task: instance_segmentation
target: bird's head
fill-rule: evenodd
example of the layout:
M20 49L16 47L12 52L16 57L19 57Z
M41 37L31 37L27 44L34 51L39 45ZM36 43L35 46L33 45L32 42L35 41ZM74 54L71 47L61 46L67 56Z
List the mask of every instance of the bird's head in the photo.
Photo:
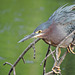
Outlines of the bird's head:
M17 43L23 42L28 39L33 38L43 38L40 36L44 35L45 32L43 31L46 30L50 25L49 21L48 21L44 23L43 23L36 28L32 34L26 36Z

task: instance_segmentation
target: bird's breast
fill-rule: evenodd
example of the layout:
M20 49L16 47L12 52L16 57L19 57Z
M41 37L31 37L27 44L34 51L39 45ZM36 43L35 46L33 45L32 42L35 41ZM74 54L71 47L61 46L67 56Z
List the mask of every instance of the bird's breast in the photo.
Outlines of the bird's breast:
M67 35L67 33L63 25L51 25L46 31L45 29L45 34L42 36L44 37L43 40L48 44L52 44L50 45L57 46ZM68 46L71 41L72 43L72 37L69 38L60 46L64 48Z

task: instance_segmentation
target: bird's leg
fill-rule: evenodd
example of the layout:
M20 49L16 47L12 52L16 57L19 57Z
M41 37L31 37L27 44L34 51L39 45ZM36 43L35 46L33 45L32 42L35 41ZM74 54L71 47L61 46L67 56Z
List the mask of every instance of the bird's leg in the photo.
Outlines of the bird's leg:
M67 47L68 54L69 53L71 53L69 47Z
M59 58L61 53L61 49L59 48L58 47L59 53L58 54L58 58Z
M73 48L72 48L71 44L70 44L67 49L69 53L70 52L73 54L75 54L75 52L73 52Z
M61 71L59 66L60 66L63 61L64 60L66 55L67 55L68 51L67 50L61 58L60 58L59 62L55 63L54 66L53 71L58 74L59 73L60 75L61 72L59 71ZM56 68L57 70L58 71L55 70Z
M74 53L75 55L75 52L73 52L71 44L70 43L69 48L73 55Z

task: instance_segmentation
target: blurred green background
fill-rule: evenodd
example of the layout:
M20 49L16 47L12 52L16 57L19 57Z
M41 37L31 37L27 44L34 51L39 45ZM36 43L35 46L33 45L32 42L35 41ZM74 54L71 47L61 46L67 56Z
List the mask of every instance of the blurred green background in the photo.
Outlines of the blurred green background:
M0 75L8 75L8 73L11 67L8 65L3 66L3 62L4 64L6 61L11 63L13 64L19 56L29 44L30 43L34 40L32 39L31 39L19 44L17 42L25 36L32 33L37 26L44 22L48 20L48 19L57 8L67 3L72 4L74 4L75 2L75 0L0 0ZM48 46L49 45L45 44L42 40L40 41L35 45L36 47L36 59L33 59L33 55L34 53L33 49L30 49L24 57L26 61L26 64L24 64L22 60L17 64L16 69L16 74L19 75L42 75L43 69L43 64L41 67L40 64L41 62L45 56ZM61 65L62 75L75 75L75 55L71 54L68 54L65 59L63 63ZM53 63L52 57L48 58L46 70L47 70L47 72L51 70ZM13 75L13 74L14 73L10 74Z

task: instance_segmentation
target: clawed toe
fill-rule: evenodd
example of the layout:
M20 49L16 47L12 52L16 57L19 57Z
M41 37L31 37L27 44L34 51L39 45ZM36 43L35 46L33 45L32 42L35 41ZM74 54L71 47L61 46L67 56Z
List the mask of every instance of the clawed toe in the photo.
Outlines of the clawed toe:
M53 72L57 74L60 73L61 69L60 71L60 67L56 66L52 68Z

